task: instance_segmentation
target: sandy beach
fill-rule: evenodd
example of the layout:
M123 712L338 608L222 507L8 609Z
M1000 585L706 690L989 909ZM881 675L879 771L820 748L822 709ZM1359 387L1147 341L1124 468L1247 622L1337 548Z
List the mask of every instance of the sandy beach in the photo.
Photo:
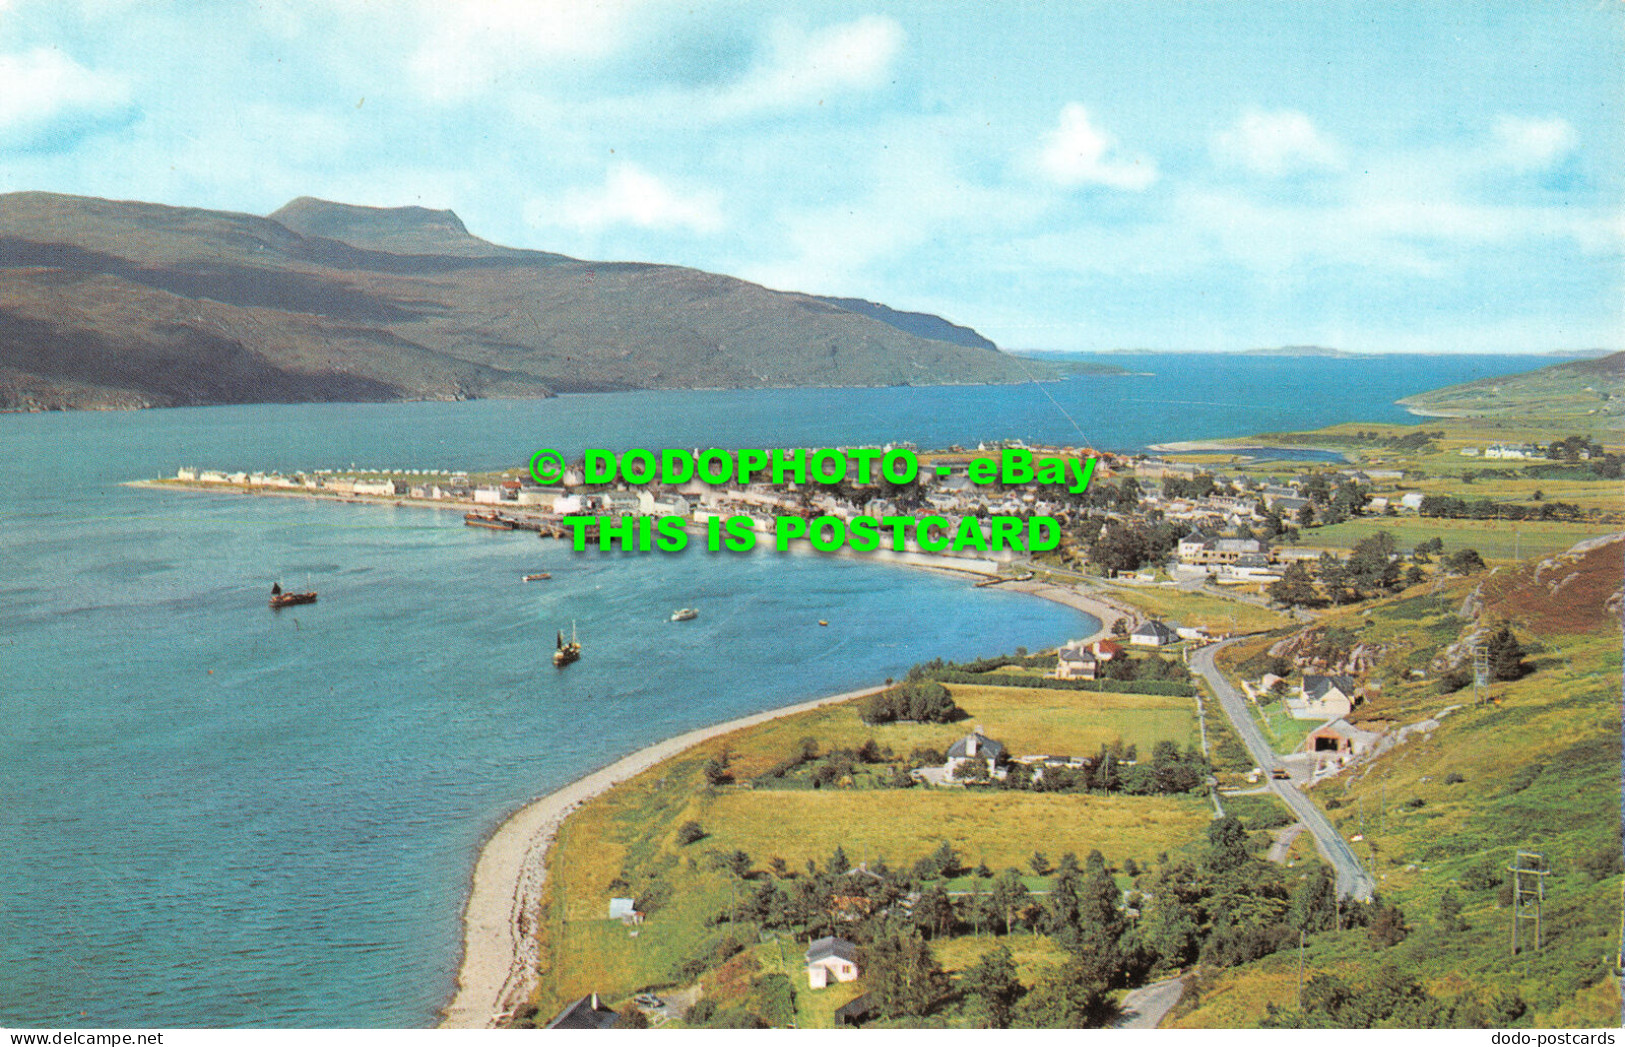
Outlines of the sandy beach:
M670 738L637 751L521 808L501 825L480 851L464 916L464 945L456 992L443 1012L442 1028L488 1028L528 1000L535 988L538 957L532 916L540 907L545 880L547 850L564 820L586 801L699 743L778 718L871 694L885 688L878 686L833 695L735 719ZM1121 616L1137 622L1137 613L1070 587L1030 580L1005 582L1002 587L1056 602L1095 617L1102 624L1088 639L1107 635L1110 622Z
M1014 581L1001 583L1001 588L1025 593L1070 607L1095 617L1100 623L1096 631L1081 639L1092 640L1109 636L1111 623L1118 618L1124 618L1131 627L1139 622L1143 616L1140 612L1114 603L1093 592L1084 592L1074 587L1034 580Z
M520 809L499 827L480 852L464 917L463 956L455 995L443 1012L442 1028L488 1028L527 1000L534 990L537 964L535 930L530 917L539 907L546 877L546 852L563 821L584 802L699 743L785 716L872 694L885 688L879 686L832 695L691 731L641 749Z

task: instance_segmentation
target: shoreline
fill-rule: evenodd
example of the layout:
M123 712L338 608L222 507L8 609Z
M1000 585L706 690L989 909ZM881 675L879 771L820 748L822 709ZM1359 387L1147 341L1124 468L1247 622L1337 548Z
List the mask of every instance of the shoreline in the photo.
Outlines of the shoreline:
M566 818L585 803L621 783L705 741L794 714L863 697L886 689L881 685L831 695L698 728L646 746L525 805L508 817L484 843L474 866L471 889L463 914L463 949L455 992L441 1012L440 1028L489 1028L528 1000L536 984L536 941L531 916L540 902L546 878L546 854Z
M1241 437L1224 441L1210 440L1175 441L1148 445L1146 450L1168 454L1233 454L1245 450L1264 450L1310 452L1334 454L1347 461L1348 457L1346 453L1332 448L1291 444L1276 444L1260 442L1261 438Z
M706 741L795 714L856 699L884 690L884 684L825 696L691 730L638 749L520 806L506 817L479 848L462 914L462 944L455 986L450 1000L440 1009L439 1028L473 1029L492 1028L528 1001L538 985L538 953L533 914L539 910L546 882L546 857L564 821L580 807L610 789ZM469 511L469 503L373 495L334 495L298 489L250 489L235 485L199 485L144 479L123 482L125 486L151 490L293 498L337 503ZM1132 626L1142 618L1138 612L1114 603L1095 592L1051 582L1012 579L1003 580L999 587L1060 604L1093 618L1098 624L1082 641L1110 636L1110 622L1123 617ZM998 578L998 564L992 560L916 552L855 553L844 549L839 556L973 579Z
M453 998L441 1009L440 1028L491 1028L527 1001L537 987L537 948L532 915L539 907L546 882L546 856L562 824L578 808L617 785L701 743L794 714L860 698L886 689L880 685L826 696L692 730L639 749L548 794L528 802L506 818L481 847L475 863L469 895L463 911L463 946ZM1083 639L1092 640L1109 635L1109 623L1118 616L1137 622L1138 615L1096 596L1052 583L1029 580L1004 582L1001 587L1067 606L1095 618L1098 627Z

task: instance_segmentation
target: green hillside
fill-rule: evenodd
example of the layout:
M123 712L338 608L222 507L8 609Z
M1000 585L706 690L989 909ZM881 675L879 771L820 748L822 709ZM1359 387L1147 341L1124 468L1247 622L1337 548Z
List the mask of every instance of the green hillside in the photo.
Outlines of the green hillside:
M1491 1025L1614 1026L1621 1021L1617 964L1621 933L1620 738L1620 593L1625 535L1580 544L1573 551L1480 578L1417 586L1398 597L1316 622L1316 628L1378 652L1377 664L1364 678L1379 691L1349 718L1358 725L1390 728L1436 721L1378 758L1332 778L1310 792L1378 879L1381 899L1403 912L1402 941L1378 943L1366 927L1313 933L1304 942L1305 998L1298 1001L1298 952L1294 948L1225 972L1199 972L1174 1024L1184 1027L1339 1024L1392 1007L1397 1014L1419 1014L1440 1001L1456 1001L1455 1025L1471 1012ZM1539 852L1546 870L1541 947L1512 955L1509 865L1518 850ZM1448 670L1466 657L1470 642L1495 632L1505 623L1525 652L1521 676L1493 682L1483 705ZM1368 1007L1337 1002L1349 990Z
M1492 377L1411 396L1397 402L1418 414L1457 417L1569 419L1589 418L1609 428L1621 428L1625 417L1625 352L1616 352L1604 357L1569 361L1517 375Z

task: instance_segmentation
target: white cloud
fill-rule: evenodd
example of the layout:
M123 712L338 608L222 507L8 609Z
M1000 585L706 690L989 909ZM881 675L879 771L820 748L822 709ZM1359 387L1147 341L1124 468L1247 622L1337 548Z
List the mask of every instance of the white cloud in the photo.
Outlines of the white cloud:
M1547 169L1570 153L1578 146L1578 135L1574 128L1563 118L1538 119L1509 116L1500 116L1493 124L1495 151L1493 159L1501 165L1520 171L1533 171Z
M119 78L85 68L57 49L41 47L21 54L0 54L0 136L13 137L46 131L52 122L66 118L114 111L128 104L128 89Z
M804 104L816 104L840 92L872 89L883 84L903 46L904 32L893 18L872 15L806 32L780 24L770 34L765 57L739 81L721 91L712 101L713 113L720 117L746 115Z
M1261 175L1276 177L1307 171L1337 169L1343 165L1342 149L1319 132L1309 117L1299 111L1285 110L1270 112L1253 110L1245 113L1234 126L1216 135L1213 141L1214 152L1221 161Z
M1121 153L1113 136L1093 124L1083 104L1072 102L1063 107L1057 128L1049 133L1037 158L1038 169L1046 178L1063 187L1074 188L1091 184L1132 191L1147 189L1157 178L1156 165L1150 158Z
M457 3L446 0L420 0L417 11L423 40L409 63L425 96L442 101L459 100L503 86L501 82L538 62L601 57L613 53L624 41L626 27L639 5L638 0L482 0L478 3Z
M563 194L556 203L533 201L527 209L532 224L565 226L589 233L596 233L618 225L661 231L684 230L699 233L713 233L724 225L718 196L708 191L681 193L636 165L623 162L610 169L601 188L573 189Z

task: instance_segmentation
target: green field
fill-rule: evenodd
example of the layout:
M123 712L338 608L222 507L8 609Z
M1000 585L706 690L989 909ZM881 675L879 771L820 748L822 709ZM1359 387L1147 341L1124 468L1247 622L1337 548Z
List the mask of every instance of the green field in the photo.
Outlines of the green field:
M1291 753L1301 748L1308 735L1324 721L1295 719L1289 712L1284 702L1277 701L1264 704L1249 702L1249 710L1277 753Z
M757 777L791 753L805 736L816 738L825 752L837 748L856 749L869 739L902 755L922 746L943 750L978 725L1014 755L1032 753L1086 755L1118 740L1148 753L1158 740L1171 740L1186 749L1197 741L1194 699L1163 696L950 684L948 689L966 717L954 724L899 723L871 726L862 722L854 703L833 706L772 722L730 741L736 778Z
M1302 532L1300 543L1303 547L1349 550L1362 539L1378 532L1390 533L1400 553L1407 553L1419 542L1432 537L1442 538L1446 554L1465 548L1475 548L1486 560L1507 561L1562 552L1580 541L1621 530L1617 525L1573 523L1480 521L1367 516L1331 526L1307 529Z
M968 866L1023 867L1034 850L1052 857L1098 849L1114 865L1130 857L1143 863L1199 840L1212 814L1204 796L1139 797L990 790L829 788L819 790L705 786L701 771L706 760L727 753L730 769L742 783L763 772L809 736L824 750L859 746L868 738L904 753L919 745L945 746L977 724L1015 752L1088 752L1119 739L1147 750L1163 738L1188 746L1198 742L1192 698L953 685L952 693L969 718L955 725L863 725L852 702L798 714L700 745L589 802L567 820L548 856L547 902L539 927L542 987L535 1004L549 1015L568 1000L594 990L616 1001L647 986L670 984L673 969L727 932L710 921L749 888L704 863L707 852L743 850L760 871L780 857L792 872L841 848L854 861L881 859L907 865L948 841ZM669 899L634 933L606 916L609 897L638 894L653 876L671 886ZM856 991L808 992L801 981L796 1003L803 1024L821 1024ZM676 827L692 818L707 835L684 848L676 840ZM777 945L767 944L749 950L762 970L776 969ZM951 943L947 958L986 946ZM1052 947L1036 939L1027 943L1048 956Z
M1251 632L1279 628L1292 622L1288 617L1265 608L1203 593L1187 593L1173 587L1159 588L1124 586L1112 586L1111 593L1113 598L1133 605L1154 617L1176 622L1180 625L1205 628L1214 633Z
M900 791L723 790L696 810L711 836L703 846L743 850L762 862L781 856L795 869L809 858L824 859L840 845L853 860L884 858L892 865L924 857L945 841L951 843L969 866L984 861L992 870L1024 866L1035 849L1055 859L1068 850L1081 856L1096 848L1113 864L1130 857L1145 862L1199 834L1211 813L1202 797L1138 797L918 788Z

